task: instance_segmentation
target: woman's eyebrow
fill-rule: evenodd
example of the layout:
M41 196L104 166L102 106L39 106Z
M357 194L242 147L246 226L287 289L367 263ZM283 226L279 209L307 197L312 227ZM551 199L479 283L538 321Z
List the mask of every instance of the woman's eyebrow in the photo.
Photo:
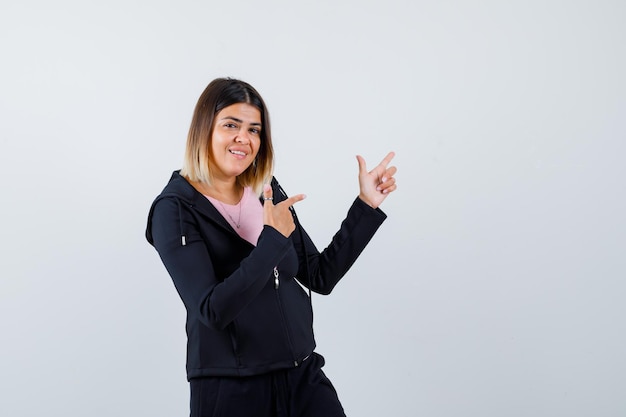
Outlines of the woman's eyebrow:
M226 116L219 120L232 120L238 123L243 123L243 120L236 118L232 116ZM250 125L258 126L262 126L260 122L251 122Z

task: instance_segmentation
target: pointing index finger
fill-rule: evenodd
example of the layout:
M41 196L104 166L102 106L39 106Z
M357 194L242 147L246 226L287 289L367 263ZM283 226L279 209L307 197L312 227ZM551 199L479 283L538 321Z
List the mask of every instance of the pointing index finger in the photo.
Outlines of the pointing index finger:
M395 156L395 154L392 150L392 152L389 152L381 162L380 165L384 166L382 167L387 167L387 166Z
M294 204L306 198L306 195L304 194L298 194L290 197L283 201L282 203L286 204L291 207Z

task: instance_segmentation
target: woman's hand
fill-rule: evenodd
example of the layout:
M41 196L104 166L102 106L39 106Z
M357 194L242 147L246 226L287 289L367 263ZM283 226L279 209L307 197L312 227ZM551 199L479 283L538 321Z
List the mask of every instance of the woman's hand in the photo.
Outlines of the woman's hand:
M302 200L306 197L304 194L295 195L277 204L273 204L272 197L272 189L269 184L265 184L263 191L264 202L263 209L264 224L273 227L285 237L289 237L295 229L295 223L290 209L293 204Z
M359 180L360 192L359 197L367 204L373 208L378 208L380 205L391 192L395 191L397 187L394 176L398 169L394 166L386 168L395 155L395 152L390 152L375 168L368 172L365 161L362 156L357 155L357 159L359 166Z

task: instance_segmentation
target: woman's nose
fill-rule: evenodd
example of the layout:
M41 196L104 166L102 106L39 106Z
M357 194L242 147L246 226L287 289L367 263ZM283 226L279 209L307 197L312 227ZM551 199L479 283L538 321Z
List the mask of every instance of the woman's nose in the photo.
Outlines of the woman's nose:
M236 139L237 142L241 143L246 144L250 142L250 139L248 135L248 132L244 130L242 130L238 132Z

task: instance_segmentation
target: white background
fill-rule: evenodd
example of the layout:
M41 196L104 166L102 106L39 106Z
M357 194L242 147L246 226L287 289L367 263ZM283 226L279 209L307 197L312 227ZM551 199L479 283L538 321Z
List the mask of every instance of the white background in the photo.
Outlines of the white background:
M372 166L390 150L397 151L399 189L381 207L390 216L353 269L330 297L315 296L317 348L326 358L328 372L350 416L626 416L626 233L623 159L626 151L626 3L617 0L573 1L262 1L3 1L0 5L0 167L1 171L0 350L0 416L188 416L188 387L185 377L184 309L156 252L143 238L148 207L182 160L186 134L195 102L207 83L218 76L246 79L262 93L270 109L277 156L276 175L289 193L307 193L308 199L298 204L299 217L321 249L329 242L357 191L355 154L361 153Z

